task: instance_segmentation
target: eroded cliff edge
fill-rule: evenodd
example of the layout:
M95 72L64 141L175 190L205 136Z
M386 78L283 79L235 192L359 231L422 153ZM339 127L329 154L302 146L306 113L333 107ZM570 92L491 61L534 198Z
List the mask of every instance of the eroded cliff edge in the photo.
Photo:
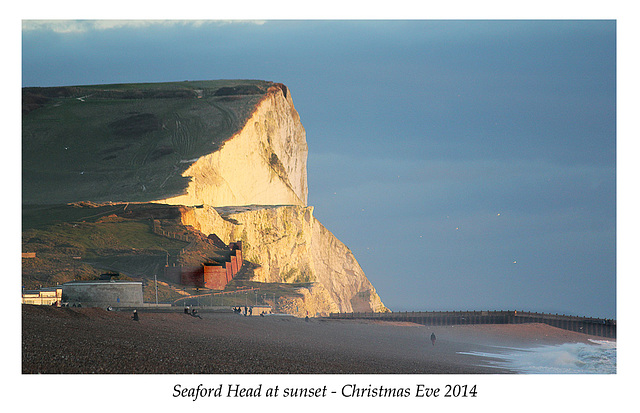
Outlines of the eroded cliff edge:
M307 205L307 173L306 166L308 149L306 141L306 134L287 88L282 84L270 88L258 104L242 129L229 138L218 151L198 158L181 176L191 179L184 194L159 201L167 204L226 206L258 204L270 205L275 204Z
M270 283L303 283L301 299L292 299L287 311L299 315L335 312L368 311L387 311L383 303L349 249L319 222L313 215L313 207L307 206L307 179L306 164L308 151L305 132L288 90L284 85L278 85L269 89L243 127L217 151L196 160L182 175L190 179L186 192L179 196L158 200L163 203L199 207L187 209L182 218L184 223L206 234L215 234L227 243L242 239L245 259L260 266L254 272L254 281Z

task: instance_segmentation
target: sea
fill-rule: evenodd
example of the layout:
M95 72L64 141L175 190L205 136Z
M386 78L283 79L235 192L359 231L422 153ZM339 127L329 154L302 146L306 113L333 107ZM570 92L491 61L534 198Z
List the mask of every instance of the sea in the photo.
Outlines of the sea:
M589 340L591 343L567 343L528 348L502 347L496 346L485 352L459 352L463 354L489 358L486 362L490 367L505 368L519 373L530 374L616 374L616 342L605 340Z

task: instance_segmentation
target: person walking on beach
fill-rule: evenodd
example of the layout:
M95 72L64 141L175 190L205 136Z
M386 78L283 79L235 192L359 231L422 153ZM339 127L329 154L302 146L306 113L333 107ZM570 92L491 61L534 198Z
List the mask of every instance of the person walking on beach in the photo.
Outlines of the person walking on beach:
M433 346L435 346L436 338L435 333L432 332L431 336L430 338Z

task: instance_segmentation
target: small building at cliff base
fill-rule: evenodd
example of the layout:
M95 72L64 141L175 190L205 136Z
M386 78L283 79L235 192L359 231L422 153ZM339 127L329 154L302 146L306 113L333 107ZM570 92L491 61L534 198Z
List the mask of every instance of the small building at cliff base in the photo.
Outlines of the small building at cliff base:
M142 281L100 280L92 280L90 281L74 281L62 284L62 300L70 306L97 307L133 307L143 305L143 300Z
M61 286L57 286L55 287L48 287L42 288L38 290L24 290L22 294L22 304L41 305L53 305L60 306L62 302L63 291Z

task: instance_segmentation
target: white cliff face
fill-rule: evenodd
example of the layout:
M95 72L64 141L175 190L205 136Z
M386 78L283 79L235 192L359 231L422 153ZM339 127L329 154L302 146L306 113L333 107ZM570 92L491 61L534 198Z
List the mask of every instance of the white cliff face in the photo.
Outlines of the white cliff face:
M226 142L220 150L200 158L191 165L182 175L191 178L185 194L157 202L179 205L197 205L228 206L257 204L274 205L306 205L308 192L306 164L308 151L305 131L286 87L272 87L259 104L243 128Z
M193 209L183 215L183 223L192 226L206 234L214 233L227 243L237 240L243 240L243 255L245 259L261 266L255 272L254 281L286 283L312 283L303 293L305 297L289 307L296 308L299 315L320 313L362 311L386 311L379 297L349 249L319 222L313 215L313 207L291 206L268 207L249 206L245 207L216 208L208 207Z
M285 307L287 311L299 315L336 312L367 311L387 311L349 249L313 217L313 207L307 207L307 181L306 174L307 146L305 133L286 87L280 85L271 88L242 129L226 142L220 150L199 159L182 175L192 177L186 194L157 202L198 207L186 209L182 216L183 222L206 234L216 234L226 243L243 240L243 259L260 265L254 272L254 281L269 283L303 283L300 291L302 298L290 298Z

